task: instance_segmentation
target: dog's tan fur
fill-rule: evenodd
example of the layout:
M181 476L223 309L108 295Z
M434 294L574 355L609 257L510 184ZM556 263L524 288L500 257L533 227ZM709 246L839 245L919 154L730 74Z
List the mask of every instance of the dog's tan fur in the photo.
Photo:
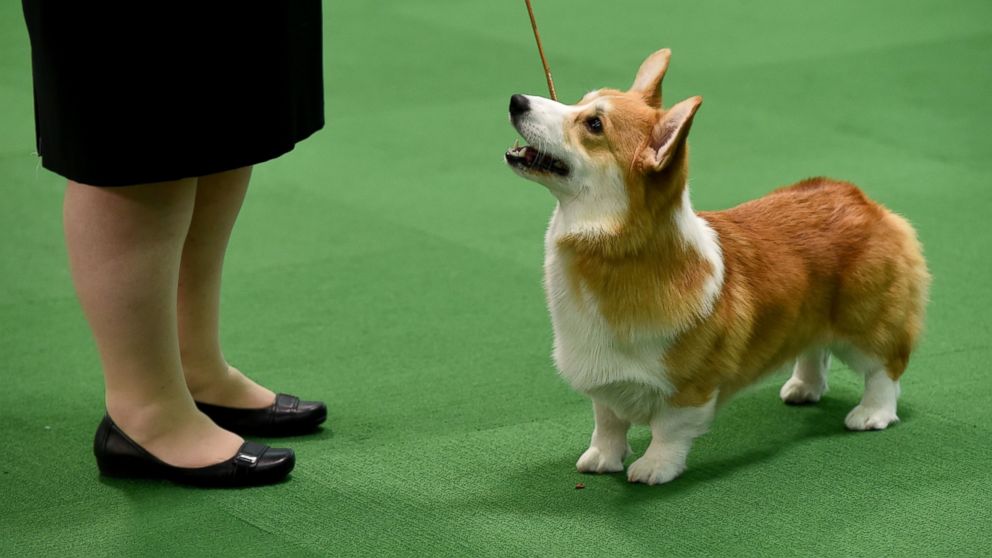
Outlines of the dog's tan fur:
M566 234L554 239L554 247L568 279L571 295L577 300L590 296L619 343L637 338L644 331L665 332L670 340L658 358L672 387L664 403L673 408L703 406L717 395L721 400L815 347L847 346L880 362L891 381L899 380L923 329L924 309L930 279L915 232L905 220L872 200L851 183L824 178L807 179L731 209L697 213L717 235L722 259L722 282L716 299L707 301L706 284L718 270L679 231L677 214L687 200L688 154L686 138L702 98L691 98L668 109L661 108L660 85L671 54L665 49L646 59L630 91L602 89L585 96L564 126L564 141L590 161L622 169L627 211L610 229L596 234ZM602 133L593 133L583 123L593 114L602 118ZM609 101L609 111L597 109L597 98Z

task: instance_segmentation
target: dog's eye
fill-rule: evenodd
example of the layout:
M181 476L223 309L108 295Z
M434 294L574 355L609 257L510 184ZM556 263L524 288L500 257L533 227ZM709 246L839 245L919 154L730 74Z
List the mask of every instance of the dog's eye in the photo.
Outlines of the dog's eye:
M603 125L601 120L598 116L594 116L585 120L585 124L588 130L594 134L598 134L602 133L603 129Z

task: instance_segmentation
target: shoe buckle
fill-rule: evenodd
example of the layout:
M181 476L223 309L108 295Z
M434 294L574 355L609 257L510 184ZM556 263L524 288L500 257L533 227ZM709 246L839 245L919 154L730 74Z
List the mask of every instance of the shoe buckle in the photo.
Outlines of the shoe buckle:
M248 464L253 465L258 461L258 457L250 455L244 453L240 453L234 458L237 460Z

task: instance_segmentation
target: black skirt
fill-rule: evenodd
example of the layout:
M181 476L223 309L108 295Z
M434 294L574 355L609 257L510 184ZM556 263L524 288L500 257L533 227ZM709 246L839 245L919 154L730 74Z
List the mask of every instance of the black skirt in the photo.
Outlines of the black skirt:
M290 151L296 143L323 127L321 0L162 2L103 2L22 0L32 48L37 149L44 167L74 181L95 186L121 186L196 177L263 162Z

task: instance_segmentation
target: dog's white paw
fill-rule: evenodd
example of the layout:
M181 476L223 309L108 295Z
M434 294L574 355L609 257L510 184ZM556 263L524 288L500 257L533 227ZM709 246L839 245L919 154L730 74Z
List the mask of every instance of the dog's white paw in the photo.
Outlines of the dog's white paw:
M782 387L780 391L780 397L785 403L794 405L818 402L821 398L827 387L825 383L812 383L806 382L795 377L791 377Z
M594 446L590 446L582 455L577 462L576 467L579 472L586 473L611 473L618 472L623 470L623 460L630 451L629 447L626 449L626 453L618 452L609 452Z
M678 477L685 469L685 461L678 462L664 457L644 455L629 466L627 473L628 481L654 485L666 483Z
M859 403L847 416L845 420L845 424L848 429L857 431L876 430L883 430L891 424L899 420L894 410L885 408L872 408Z

